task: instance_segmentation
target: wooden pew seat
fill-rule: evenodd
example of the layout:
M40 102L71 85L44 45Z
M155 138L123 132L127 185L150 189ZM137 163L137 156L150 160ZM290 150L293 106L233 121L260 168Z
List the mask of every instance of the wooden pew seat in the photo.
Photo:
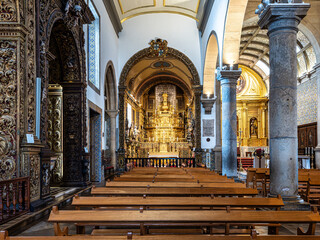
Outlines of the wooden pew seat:
M284 205L284 204L280 196L277 198L235 198L213 197L215 198L207 197L187 197L183 198L171 197L149 197L145 198L139 197L81 197L77 196L73 198L72 205L78 208L83 207L90 207L94 208L103 207L133 207L147 209L151 207L163 207L163 209L170 206L170 209L174 209L174 207L179 207L180 210L184 207L196 207L201 208L208 207L235 208L274 208L278 209Z
M197 196L195 195L202 196L208 195L207 196L213 195L218 196L256 196L258 193L256 189L246 188L119 188L93 187L91 191L91 195L109 195L116 196L123 195L123 196L127 195L131 195L142 196L144 195L151 196Z
M63 236L8 236L8 233L5 231L0 231L0 240L176 240L181 239L181 235L148 235L144 236L134 235L131 232L123 236L105 236L85 235ZM319 239L319 236L296 236L288 235L278 236L280 235L274 236L260 236L256 234L249 236L224 236L202 235L184 235L182 240L315 240Z
M197 226L201 227L205 226L212 227L212 224L226 224L225 233L229 234L230 224L248 225L293 223L302 224L309 224L308 235L314 235L316 223L320 223L320 214L316 211L243 211L219 211L205 210L201 211L185 210L170 210L132 211L133 210L121 211L120 215L118 210L103 210L99 211L93 210L65 210L59 211L57 207L54 207L50 214L48 221L54 223L56 235L63 235L67 234L67 230L61 230L58 223L72 223L83 224L83 226L108 226L112 225L116 226L120 224L124 226L132 224L140 224L140 234L143 235L146 233L146 227L158 226L184 226ZM298 234L304 234L300 227L297 231Z

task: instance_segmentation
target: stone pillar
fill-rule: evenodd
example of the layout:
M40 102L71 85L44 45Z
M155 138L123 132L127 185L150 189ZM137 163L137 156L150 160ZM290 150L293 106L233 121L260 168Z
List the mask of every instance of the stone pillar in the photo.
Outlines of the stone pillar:
M215 171L220 172L222 171L222 155L221 136L221 89L220 82L218 81L216 81L215 93L216 97L216 107L215 105L216 112L215 116L216 120L215 122L216 132L216 144L213 150L214 151L215 165Z
M116 169L116 118L118 114L118 110L108 110L106 111L110 118L110 125L111 136L110 143L111 161L111 165L115 167Z
M317 97L317 137L318 141L317 146L315 149L315 162L316 166L314 166L318 169L320 169L320 94L318 94ZM317 88L317 92L319 92L320 88L320 63L314 66L315 71L316 69Z
M286 201L293 201L297 199L298 189L298 161L297 157L298 153L297 130L297 57L296 50L298 25L307 12L310 7L309 4L296 3L294 4L282 3L280 4L271 4L267 5L261 14L258 23L261 28L268 30L270 53L270 85L269 104L270 144L270 191L271 195L276 195L281 194Z
M237 81L241 74L241 70L221 70L220 73L219 80L221 81L222 95L222 174L225 175L225 174L229 177L237 177L237 126L236 103L236 87Z

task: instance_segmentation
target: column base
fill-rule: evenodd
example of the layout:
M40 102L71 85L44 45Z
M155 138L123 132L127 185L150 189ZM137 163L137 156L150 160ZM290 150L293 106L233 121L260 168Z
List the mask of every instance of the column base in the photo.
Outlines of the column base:
M283 201L285 205L282 208L281 206L281 210L286 211L310 211L311 209L311 207L309 203L304 201L298 194L297 196L287 197L282 197ZM269 197L276 197L278 196L272 195L270 193Z

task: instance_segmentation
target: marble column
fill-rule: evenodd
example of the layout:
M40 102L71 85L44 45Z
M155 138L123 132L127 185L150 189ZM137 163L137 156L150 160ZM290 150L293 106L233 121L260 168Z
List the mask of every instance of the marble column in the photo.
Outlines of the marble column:
M221 83L222 95L222 174L225 175L225 174L229 177L237 177L237 130L236 95L236 89L237 81L241 74L241 70L221 70L220 73L219 79Z
M110 143L111 161L111 165L116 168L116 118L118 114L118 110L108 110L106 111L110 118L110 134L111 136Z
M317 142L318 140L317 146L315 149L315 164L317 169L320 169L320 94L317 94ZM320 63L314 66L315 71L316 69L317 88L317 92L319 92L320 88Z
M276 195L280 194L286 201L293 201L297 199L298 189L298 163L297 118L297 57L296 50L298 25L307 12L310 6L309 4L296 3L294 4L283 3L281 4L271 4L267 5L261 14L258 23L261 28L268 29L270 56L270 87L269 102L270 146L270 191L271 195Z

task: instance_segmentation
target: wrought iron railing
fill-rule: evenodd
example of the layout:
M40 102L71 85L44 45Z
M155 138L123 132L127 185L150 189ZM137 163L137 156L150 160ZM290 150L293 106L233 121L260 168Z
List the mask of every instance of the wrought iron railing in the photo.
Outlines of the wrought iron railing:
M18 178L4 181L0 181L0 224L11 220L25 213L29 212L30 204L30 182L29 177L21 177L23 178Z
M127 166L129 165L132 167L195 167L195 159L193 158L126 158L125 161Z

